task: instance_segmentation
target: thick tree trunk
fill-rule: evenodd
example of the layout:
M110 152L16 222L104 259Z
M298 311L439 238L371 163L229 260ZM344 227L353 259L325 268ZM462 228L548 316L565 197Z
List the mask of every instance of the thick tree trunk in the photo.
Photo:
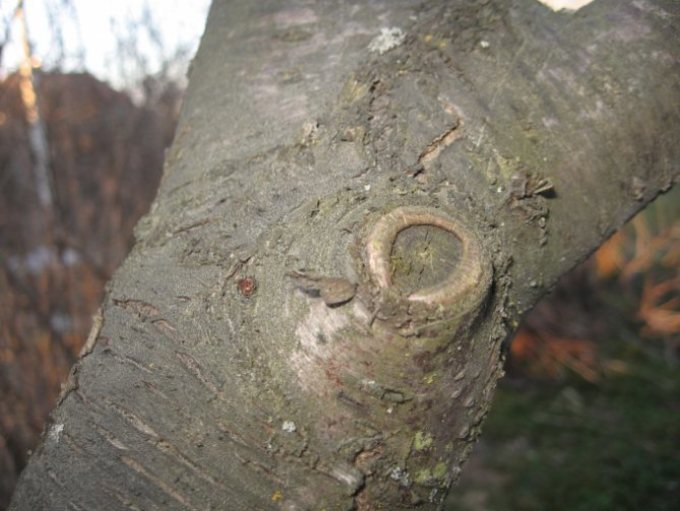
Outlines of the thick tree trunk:
M138 509L321 510L438 508L475 440L502 369L502 344L523 314L558 277L582 259L638 209L673 184L680 174L679 4L672 0L598 0L573 14L553 12L534 0L446 2L233 2L218 0L213 4L202 46L194 62L182 117L154 209L138 226L136 247L112 282L83 356L74 368L42 443L21 478L11 509Z

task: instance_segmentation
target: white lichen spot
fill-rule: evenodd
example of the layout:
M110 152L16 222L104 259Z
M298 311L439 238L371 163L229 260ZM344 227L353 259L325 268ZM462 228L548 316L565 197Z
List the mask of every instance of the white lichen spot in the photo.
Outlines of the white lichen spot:
M293 421L287 420L282 423L281 429L285 432L290 433L295 433L297 429L296 425Z
M48 438L56 443L58 443L60 439L60 436L64 428L64 424L63 423L59 423L54 425L49 429L48 434Z
M402 44L405 39L405 34L399 27L390 27L392 28L383 27L380 34L371 41L368 47L369 51L373 52L377 52L381 55Z
M594 0L537 0L555 11L563 10L576 11L592 2Z
M350 493L353 494L364 485L364 475L356 468L346 464L342 463L333 467L330 472L331 476L348 487Z
M489 42L485 40L481 40L479 44L481 48L486 49L487 49L490 47L490 43Z
M398 482L401 486L406 487L410 486L411 480L410 482L410 477L408 471L398 466L392 469L390 473L390 478L393 480Z
M301 129L301 136L300 141L303 145L307 145L315 142L318 136L319 130L319 122L314 120L309 120L304 122Z
M559 122L556 118L552 117L544 117L541 119L544 126L548 129L558 125L560 123Z

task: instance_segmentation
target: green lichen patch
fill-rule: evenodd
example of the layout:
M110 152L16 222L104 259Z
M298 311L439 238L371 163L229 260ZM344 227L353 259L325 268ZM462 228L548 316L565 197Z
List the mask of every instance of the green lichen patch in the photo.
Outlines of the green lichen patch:
M434 439L432 435L427 432L419 431L414 435L413 445L413 449L417 451L422 451L431 447L432 447Z
M447 465L443 462L438 462L435 466L422 469L416 472L415 481L417 484L431 486L433 485L437 486L445 484L448 471Z

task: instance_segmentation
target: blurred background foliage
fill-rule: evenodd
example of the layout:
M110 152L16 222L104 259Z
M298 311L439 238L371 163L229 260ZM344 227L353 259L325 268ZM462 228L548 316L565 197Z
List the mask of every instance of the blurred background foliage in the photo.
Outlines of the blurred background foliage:
M171 143L185 83L185 69L200 37L208 1L192 3L195 20L189 28L176 29L172 16L188 19L175 0L124 1L107 4L77 0L22 0L0 3L0 294L0 510L5 509L19 473L39 439L47 415L56 402L60 388L86 337L105 285L130 248L136 221L147 211L162 173L164 151ZM550 295L528 316L507 350L507 376L501 383L480 442L447 506L456 511L674 509L680 500L680 375L677 369L680 336L680 192L677 188L648 208L557 285ZM103 23L109 31L93 30L109 46L88 42L87 34Z
M507 375L500 383L480 441L448 501L448 511L543 511L676 510L680 501L680 373L679 369L680 339L680 189L674 189L641 212L582 264L569 273L530 313L510 344L506 367Z
M55 404L61 387L86 338L105 285L132 245L134 224L148 209L162 174L164 152L171 142L186 80L185 71L200 36L207 11L207 0L192 2L194 26L176 34L179 17L187 18L187 3L170 0L99 2L79 0L17 0L0 3L0 51L0 324L0 511L6 508L18 475L38 441L48 414Z

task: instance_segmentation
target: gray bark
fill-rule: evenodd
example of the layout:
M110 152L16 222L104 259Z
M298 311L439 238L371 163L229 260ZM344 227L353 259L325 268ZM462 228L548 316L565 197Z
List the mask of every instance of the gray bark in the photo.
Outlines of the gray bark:
M573 14L552 12L534 0L449 2L217 2L213 5L201 47L192 67L189 90L160 191L150 214L138 225L136 246L110 284L99 320L50 420L43 442L23 474L11 510L68 509L271 509L304 510L437 509L478 435L502 369L502 343L536 300L637 210L679 179L680 73L677 33L680 5L672 0L599 0ZM377 40L382 27L396 30Z

